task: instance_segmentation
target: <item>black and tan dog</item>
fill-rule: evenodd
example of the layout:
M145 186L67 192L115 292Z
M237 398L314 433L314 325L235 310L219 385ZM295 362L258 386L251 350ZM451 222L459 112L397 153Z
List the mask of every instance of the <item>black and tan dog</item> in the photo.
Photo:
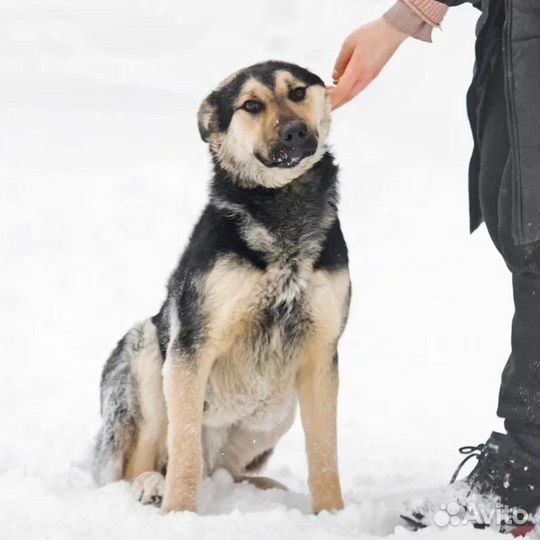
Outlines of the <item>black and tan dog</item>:
M251 477L266 461L280 437L291 427L299 400L305 435L314 512L343 508L338 474L336 440L336 406L338 387L337 343L346 323L350 294L347 250L337 215L337 169L326 147L331 113L323 81L307 70L288 63L269 61L243 69L226 80L203 102L198 116L201 138L209 143L215 171L211 182L209 201L168 284L168 294L159 314L131 329L118 345L104 367L100 394L103 424L97 438L94 456L94 474L99 484L124 478L133 482L134 493L143 503L162 501L163 511L196 510L200 479L218 468L226 468L236 481L246 479L262 487L274 485L269 479Z

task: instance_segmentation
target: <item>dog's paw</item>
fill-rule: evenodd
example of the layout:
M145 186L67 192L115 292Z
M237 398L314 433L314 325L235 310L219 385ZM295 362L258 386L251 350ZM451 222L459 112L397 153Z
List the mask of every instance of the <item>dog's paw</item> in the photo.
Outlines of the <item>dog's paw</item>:
M323 511L332 512L343 510L344 506L344 503L342 499L341 494L328 497L321 497L317 500L313 501L313 511L316 515Z
M163 498L165 483L165 478L161 473L154 471L149 471L141 474L135 479L132 485L132 492L135 499L145 505L150 505L161 506Z
M170 496L169 498L165 497L162 505L161 506L161 510L162 514L167 514L171 512L190 512L197 513L197 504L195 498L187 497L173 500Z

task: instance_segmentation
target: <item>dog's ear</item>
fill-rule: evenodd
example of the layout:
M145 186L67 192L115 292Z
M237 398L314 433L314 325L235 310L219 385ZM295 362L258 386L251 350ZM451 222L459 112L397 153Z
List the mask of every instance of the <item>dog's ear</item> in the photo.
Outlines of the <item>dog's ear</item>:
M212 92L202 103L198 112L198 125L200 136L204 142L208 142L211 134L218 130L217 111L217 106L215 92Z

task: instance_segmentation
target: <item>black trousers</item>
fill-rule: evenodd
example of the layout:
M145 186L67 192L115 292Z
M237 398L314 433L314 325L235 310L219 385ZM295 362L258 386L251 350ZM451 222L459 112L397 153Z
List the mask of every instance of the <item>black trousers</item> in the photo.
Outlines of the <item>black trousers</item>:
M501 54L495 63L480 109L482 130L479 134L480 164L479 184L482 213L491 238L504 259L512 275L512 280L515 311L512 326L512 351L502 374L497 415L505 419L506 429L528 453L540 456L540 281L539 272L540 242L518 245L513 241L511 231L512 194L511 183L511 157L508 134L504 88L504 74Z

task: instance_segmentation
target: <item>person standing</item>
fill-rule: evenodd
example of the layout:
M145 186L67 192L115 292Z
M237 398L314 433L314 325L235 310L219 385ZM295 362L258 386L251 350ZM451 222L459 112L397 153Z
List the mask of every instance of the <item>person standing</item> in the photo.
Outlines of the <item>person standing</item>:
M493 432L486 443L459 449L466 456L453 476L449 486L420 503L403 509L403 518L417 527L427 526L442 503L455 502L463 511L471 501L490 500L533 515L540 505L540 144L540 2L536 0L476 0L471 3L481 11L476 30L476 59L473 79L467 95L467 107L474 143L469 169L470 226L472 232L484 221L495 246L503 257L512 276L515 311L512 324L511 353L502 374L497 414L504 419L506 434ZM341 107L356 96L374 80L405 39L411 37L430 42L432 29L439 26L448 8L465 3L466 0L398 0L381 18L359 28L346 38L336 61L330 95L333 108ZM478 459L476 466L464 480L455 481L461 467L471 456ZM519 524L520 520L510 518L509 526Z

